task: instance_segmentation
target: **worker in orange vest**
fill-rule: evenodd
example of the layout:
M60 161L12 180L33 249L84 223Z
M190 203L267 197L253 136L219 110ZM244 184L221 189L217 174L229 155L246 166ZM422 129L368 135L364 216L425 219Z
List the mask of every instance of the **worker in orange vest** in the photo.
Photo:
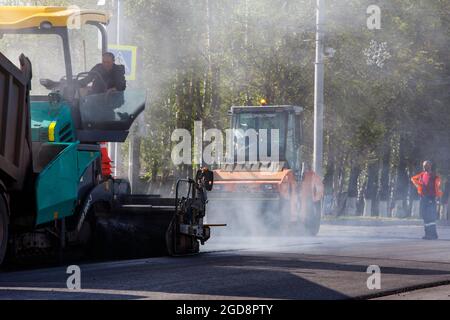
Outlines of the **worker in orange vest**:
M420 196L420 207L421 215L424 221L425 227L425 233L424 240L438 240L437 227L438 214L437 209L437 199L443 196L441 189L441 178L433 171L433 165L431 161L425 161L423 165L424 171L412 178L412 182L416 187Z
M102 172L102 176L107 179L111 177L112 175L112 164L111 166L112 161L108 153L108 146L106 142L104 142L100 144L101 150L101 158Z

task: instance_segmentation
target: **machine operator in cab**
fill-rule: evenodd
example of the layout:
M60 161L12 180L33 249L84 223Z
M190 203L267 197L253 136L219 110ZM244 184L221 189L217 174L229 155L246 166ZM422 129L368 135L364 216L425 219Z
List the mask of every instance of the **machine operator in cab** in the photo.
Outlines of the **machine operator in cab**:
M88 73L87 77L79 81L80 87L87 87L91 83L93 83L91 88L88 94L91 95L101 94L113 92L122 92L126 90L125 68L123 65L119 65L115 64L115 55L109 52L105 52L102 57L102 63L98 64Z

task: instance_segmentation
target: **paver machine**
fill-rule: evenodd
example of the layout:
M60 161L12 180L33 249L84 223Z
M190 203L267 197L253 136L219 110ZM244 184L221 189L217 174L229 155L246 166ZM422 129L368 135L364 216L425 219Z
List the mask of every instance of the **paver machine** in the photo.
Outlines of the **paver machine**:
M177 186L177 197L169 199L154 195L131 195L128 181L113 178L110 174L110 160L101 145L106 142L124 142L134 121L145 109L146 96L145 91L129 89L123 92L114 92L87 96L77 81L87 75L85 71L74 75L71 46L73 50L80 49L73 46L71 37L73 25L79 30L88 25L95 28L101 39L99 53L94 59L101 62L101 53L107 51L107 39L106 26L109 21L108 15L98 11L56 7L0 7L0 59L0 265L6 256L14 259L33 256L52 255L74 248L82 247L109 257L139 257L165 254L176 255L196 254L210 236L210 228L202 223L206 208L206 192L212 188L213 174L207 170L200 170L195 178L180 181ZM35 61L25 53L19 57L6 55L6 51L22 48L35 48L42 56ZM37 78L58 73L61 77L59 82ZM45 46L50 36L57 41L55 47ZM63 69L58 69L57 57L61 57ZM44 90L45 94L33 94Z
M321 223L321 207L324 191L323 180L306 166L302 159L303 128L303 108L296 106L261 106L232 107L230 112L233 141L228 141L228 151L233 151L233 156L227 155L228 161L218 170L214 171L215 190L210 194L210 202L214 207L214 212L208 214L208 222L220 222L228 224L228 228L224 230L223 234L261 234L261 232L271 234L318 235ZM257 155L251 159L250 153Z

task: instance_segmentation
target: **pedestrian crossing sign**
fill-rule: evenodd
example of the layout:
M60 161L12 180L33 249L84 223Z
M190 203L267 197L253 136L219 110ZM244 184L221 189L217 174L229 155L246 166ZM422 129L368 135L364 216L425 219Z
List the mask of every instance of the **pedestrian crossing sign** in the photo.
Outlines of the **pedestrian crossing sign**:
M133 46L121 45L109 45L109 51L115 55L116 60L116 64L125 66L125 75L127 81L132 81L136 80L136 75L137 53L137 47Z

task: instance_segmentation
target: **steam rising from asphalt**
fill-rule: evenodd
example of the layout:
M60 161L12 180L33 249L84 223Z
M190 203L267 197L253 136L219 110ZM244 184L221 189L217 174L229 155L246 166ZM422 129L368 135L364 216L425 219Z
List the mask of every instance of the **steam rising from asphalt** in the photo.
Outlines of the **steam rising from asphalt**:
M273 236L277 234L279 227L274 223L273 219L268 219L272 214L272 217L276 217L282 213L272 210L256 202L253 204L243 204L236 201L231 201L224 203L216 203L215 201L211 201L208 206L207 222L211 224L227 224L226 228L214 230L215 233L219 235L234 236L246 236L250 237Z
M138 75L139 85L143 85L149 90L151 101L148 105L158 108L167 91L167 84L189 68L202 72L206 72L207 47L204 2L195 2L199 10L187 13L184 9L187 1L143 1L142 5L152 4L158 13L155 20L142 22L124 13L121 20L124 43L135 44L146 43L140 49ZM297 53L299 58L291 61L289 67L301 70L302 82L313 83L314 39L315 21L314 17L315 0L303 1L243 0L240 9L236 12L224 1L218 1L221 11L219 16L214 10L209 13L214 24L214 31L211 35L210 44L215 45L216 58L221 59L228 53L246 45L264 45L265 52L272 51L275 56L281 42L291 40L298 42ZM327 46L332 47L343 41L348 41L349 45L344 47L329 61L327 73L333 76L332 69L341 63L344 70L351 70L360 63L365 64L364 50L370 47L370 43L354 43L345 36L356 36L364 34L366 25L366 8L375 1L369 0L330 1L327 11ZM279 229L277 218L282 214L279 208L269 208L261 204L245 205L231 201L219 210L225 212L216 216L216 205L212 201L208 207L209 212L208 223L226 223L231 226L222 230L214 229L214 233L234 235L247 235L252 237L273 236L275 230ZM388 22L392 20L390 9L398 5L398 1L377 1L382 9L383 19L382 30L374 34L374 38L386 44L386 48L393 56L403 43L414 39L403 39ZM233 56L223 71L234 81L233 85L243 91L254 84L248 77L249 71L253 68L257 71L249 76L265 77L265 64L259 67L240 60ZM39 44L22 42L20 46L12 43L5 47L5 42L0 39L0 50L15 62L21 52L33 56L33 50L39 49ZM47 77L56 80L64 74L63 69L56 58L51 66L45 65L45 72L40 70L40 57L33 61L36 77ZM305 130L306 138L311 141L312 124L311 117L313 98L310 93L294 101L283 101L282 103L298 103L307 106L307 124ZM432 37L427 38L427 42L436 46L449 46L448 31L436 28ZM196 40L190 36L188 41L174 41L174 34L178 30L190 31L200 27L204 29ZM417 16L418 27L426 25L428 20L437 12L431 6L422 16L420 12L406 12ZM386 68L376 76L382 79L389 79L394 69ZM247 34L237 33L232 24L247 24ZM45 54L54 53L62 54L57 47L46 44ZM227 42L214 44L214 34L220 34ZM330 103L329 111L338 114L338 103ZM357 105L362 98L356 95L348 104ZM151 123L150 131L160 130L157 123ZM70 1L70 3L85 7L85 1ZM18 1L0 1L4 5L16 4ZM83 63L83 55L77 54L78 65ZM328 126L333 125L336 119L329 117ZM165 191L165 196L173 196L173 190ZM448 157L448 149L438 148ZM89 60L88 68L93 66L94 60ZM346 132L346 136L352 136L355 132ZM436 149L432 140L430 150ZM271 60L274 56L267 56L265 61ZM333 94L334 89L331 85L329 90ZM226 22L220 17L228 16ZM368 98L373 93L366 92ZM231 106L221 106L225 110ZM264 41L273 38L277 41ZM227 87L231 84L220 84ZM233 103L227 99L226 103Z

